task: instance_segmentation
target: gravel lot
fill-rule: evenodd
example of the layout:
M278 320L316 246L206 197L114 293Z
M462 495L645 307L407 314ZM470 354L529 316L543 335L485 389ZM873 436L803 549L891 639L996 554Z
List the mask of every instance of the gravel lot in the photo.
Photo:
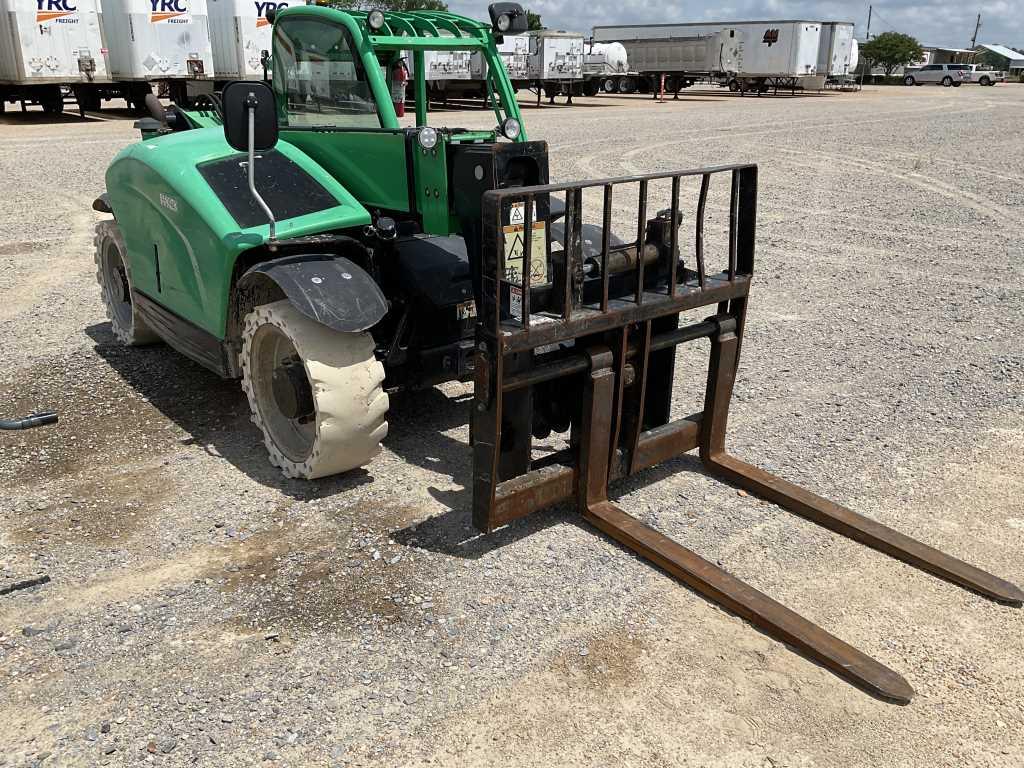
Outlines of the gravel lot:
M482 539L469 526L468 387L454 386L394 398L385 451L362 472L310 484L284 480L270 467L237 382L222 382L164 347L123 350L110 334L94 280L91 206L113 154L136 137L130 118L116 112L101 119L0 117L0 161L7 192L0 228L0 415L57 408L60 426L0 436L0 586L45 573L52 582L0 596L0 765L444 766L1019 766L1024 763L1024 611L999 606L847 541L708 478L689 456L614 488L621 506L908 677L919 695L907 708L879 703L589 531L567 508L544 513ZM894 88L799 98L742 98L698 91L664 105L629 96L525 111L530 135L549 141L555 181L745 160L761 164L758 270L730 428L736 454L1017 583L1024 583L1024 247L1024 85L991 88ZM702 388L697 364L685 358L677 394L682 409ZM489 126L484 112L444 114L447 124Z

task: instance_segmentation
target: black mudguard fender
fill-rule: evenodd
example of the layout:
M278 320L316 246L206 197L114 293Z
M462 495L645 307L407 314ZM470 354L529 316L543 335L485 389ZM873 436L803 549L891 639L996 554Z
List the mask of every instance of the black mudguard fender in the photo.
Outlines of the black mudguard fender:
M388 304L380 288L369 274L347 258L333 255L314 255L302 254L260 263L249 269L239 280L238 287L241 291L257 287L264 281L271 280L302 314L337 331L350 333L364 331L378 323L388 311Z

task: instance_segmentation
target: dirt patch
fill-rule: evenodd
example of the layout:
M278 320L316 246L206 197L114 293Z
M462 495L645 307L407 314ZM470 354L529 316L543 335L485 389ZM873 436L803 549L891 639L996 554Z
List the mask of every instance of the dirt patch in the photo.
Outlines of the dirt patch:
M2 436L5 459L0 466L0 481L16 485L57 478L95 467L105 467L164 453L180 446L185 439L207 442L218 433L245 424L245 402L236 384L218 379L164 346L133 349L102 343L93 351L82 351L48 359L17 371L0 383L0 414L23 415L41 410L55 410L61 418L58 425Z
M10 541L17 543L53 544L62 541L95 546L105 546L126 541L144 527L151 514L162 505L172 489L172 481L164 474L147 468L117 474L76 484L66 488L61 499L35 508L19 516L22 524L10 530Z
M47 241L22 241L18 242L4 243L0 244L0 256L21 255L28 254L47 245Z
M387 532L414 519L413 508L364 503L344 509L344 520L338 525L285 523L277 528L257 533L241 543L228 564L212 569L206 576L222 580L224 591L232 594L233 601L245 606L241 618L231 621L238 632L250 632L272 627L297 632L341 626L393 624L419 617L424 602L417 584L421 582L424 556L390 542Z

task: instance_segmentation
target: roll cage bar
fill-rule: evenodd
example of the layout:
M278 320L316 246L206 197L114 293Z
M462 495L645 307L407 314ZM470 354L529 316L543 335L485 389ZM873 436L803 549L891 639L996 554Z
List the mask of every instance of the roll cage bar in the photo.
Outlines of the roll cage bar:
M386 80L380 70L377 53L411 51L414 58L416 121L418 126L427 125L427 93L425 75L424 52L464 50L480 52L487 65L486 87L498 124L510 116L523 123L513 88L498 52L491 27L485 23L450 13L433 11L386 12L384 28L376 32L368 27L366 11L344 10L328 5L312 6L293 6L280 10L275 19L275 25L286 19L301 16L318 18L344 26L350 34L361 61L384 128L399 129L399 125ZM525 126L515 141L527 141Z

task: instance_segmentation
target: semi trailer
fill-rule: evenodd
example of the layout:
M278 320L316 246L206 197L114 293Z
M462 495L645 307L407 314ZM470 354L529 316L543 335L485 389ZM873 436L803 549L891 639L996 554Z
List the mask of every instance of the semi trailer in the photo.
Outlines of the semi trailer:
M0 0L0 112L8 102L40 105L45 113L56 114L63 111L66 91L72 92L81 111L100 109L104 99L124 98L131 107L141 110L155 83L174 100L184 103L195 83L209 82L208 90L212 91L214 64L205 0ZM233 2L241 10L243 0L210 0L225 3Z
M102 0L102 27L107 42L111 78L122 83L129 83L130 101L140 108L153 83L161 85L172 99L180 103L188 102L189 83L213 80L215 70L206 0Z
M102 36L98 0L0 0L0 113L8 102L40 105L45 113L56 114L64 110L64 88L71 87L80 98L109 80Z
M593 42L619 42L626 48L631 73L618 79L616 86L620 92L668 90L674 92L704 80L728 86L731 90L763 92L774 86L801 87L814 83L819 74L818 65L822 22L801 20L752 21L602 26L593 28Z
M217 81L262 79L266 73L267 60L265 54L270 51L272 26L267 16L268 12L272 16L275 11L288 7L289 3L270 0L207 0L209 31L212 49L212 66Z

